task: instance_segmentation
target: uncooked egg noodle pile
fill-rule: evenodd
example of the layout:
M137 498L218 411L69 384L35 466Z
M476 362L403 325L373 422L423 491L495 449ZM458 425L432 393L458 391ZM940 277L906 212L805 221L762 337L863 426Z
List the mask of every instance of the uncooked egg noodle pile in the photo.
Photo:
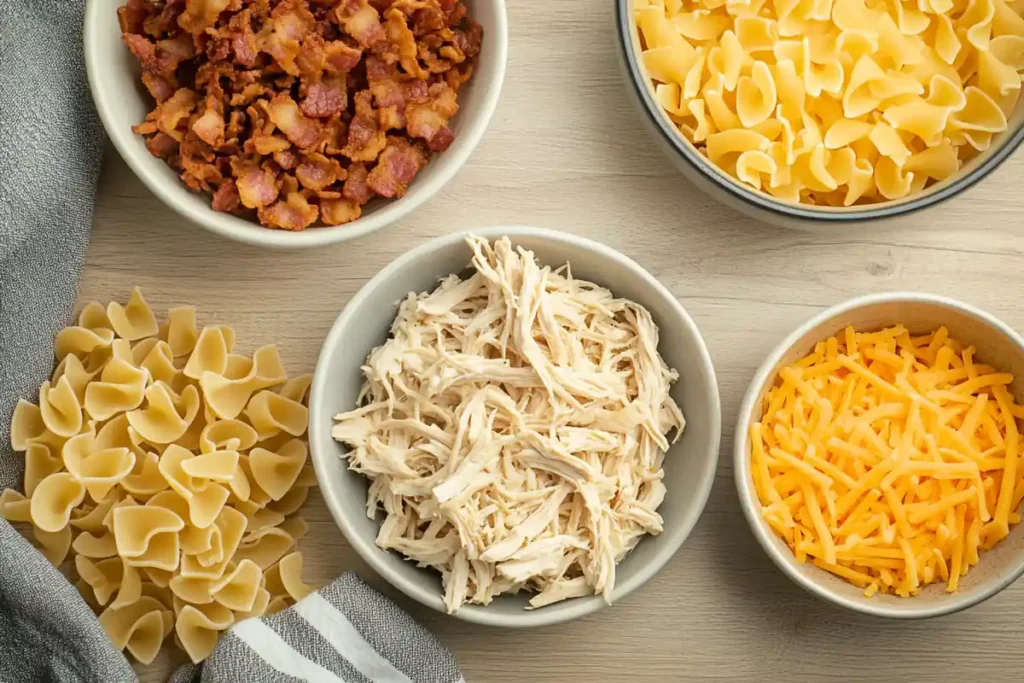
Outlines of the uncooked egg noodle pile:
M349 446L348 465L371 479L366 511L372 519L382 507L385 515L376 543L441 572L449 613L466 603L488 604L496 594L535 591L529 606L536 608L569 598L601 593L610 602L617 564L645 534L660 534L663 522L657 510L665 496L663 459L672 431L678 440L685 420L668 391L679 375L658 355L658 330L647 310L594 284L573 278L568 265L556 270L538 264L532 252L512 246L506 237L493 244L472 235L467 241L476 273L464 280L450 274L432 293L410 294L401 304L388 341L369 354L358 409L337 416L332 435Z

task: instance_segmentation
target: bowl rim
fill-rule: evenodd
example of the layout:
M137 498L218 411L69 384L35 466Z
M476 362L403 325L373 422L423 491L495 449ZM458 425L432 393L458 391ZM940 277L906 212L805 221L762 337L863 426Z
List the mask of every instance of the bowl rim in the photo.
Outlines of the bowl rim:
M614 602L620 601L647 582L676 555L703 513L715 479L721 443L721 406L717 379L710 354L697 326L677 298L651 274L632 259L602 243L582 237L549 229L513 225L463 230L430 240L396 258L360 288L342 310L326 337L318 358L310 393L310 434L330 434L331 424L323 424L320 418L322 402L328 380L326 369L330 358L343 343L343 337L357 311L381 284L394 278L410 263L426 258L436 251L461 242L470 234L490 239L507 236L515 243L517 238L530 237L564 244L581 251L589 251L634 271L660 297L668 303L695 340L693 351L699 355L701 375L710 389L707 398L711 418L709 427L710 441L706 456L710 460L689 501L689 511L683 524L667 528L661 535L667 542L651 562L637 567L635 573L615 585L612 596ZM326 454L319 448L320 438L309 438L310 450L322 496L339 528L360 557L383 578L411 598L442 613L446 613L441 593L436 590L426 590L394 573L389 566L396 560L375 545L374 539L364 537L357 532L335 497L326 493L331 488L328 482L338 454L333 447ZM471 623L510 628L529 628L566 622L597 611L606 605L601 596L595 595L570 600L541 609L503 615L484 606L466 604L451 616Z
M213 211L208 203L199 207L178 201L167 182L150 174L141 160L146 149L130 142L136 135L130 128L123 130L113 123L113 111L116 107L115 88L105 81L106 75L98 73L100 23L109 20L116 21L116 17L104 17L105 9L123 3L106 0L88 0L84 18L83 41L87 74L93 101L108 136L124 161L149 190L180 216L201 227L228 239L243 243L270 248L295 249L326 246L359 238L398 222L434 197L465 164L481 140L496 110L506 74L508 57L508 20L505 0L486 0L495 7L495 26L489 30L487 39L496 52L497 72L481 97L479 115L466 121L465 129L458 136L459 146L429 161L439 166L432 176L419 179L420 187L418 194L393 200L353 222L336 226L323 226L297 231L272 229L234 215Z
M776 216L807 223L813 222L828 225L877 221L908 215L935 205L966 191L1002 165L1024 141L1024 120L1014 130L1008 129L996 150L982 163L967 173L954 178L939 189L902 200L890 200L871 205L838 208L788 203L747 187L722 172L698 152L696 148L672 127L647 87L648 80L633 45L632 28L632 8L635 0L616 0L615 17L619 47L628 75L627 80L642 104L643 113L653 125L664 142L696 171L749 209L767 212Z
M997 594L1014 582L1024 573L1024 553L1017 561L1016 566L975 593L954 593L935 603L909 609L896 610L877 601L842 596L806 577L789 549L780 549L775 542L777 537L760 515L760 507L751 474L749 447L749 426L762 390L768 382L773 380L779 363L798 341L816 327L851 311L889 303L932 304L957 310L998 330L1024 353L1024 338L1011 327L986 311L954 298L922 292L900 290L858 296L819 311L783 339L770 353L754 374L742 401L735 425L733 449L734 480L741 507L748 524L762 549L793 582L816 597L856 612L878 617L906 620L922 619L952 614L981 603ZM814 567L814 572L827 572Z

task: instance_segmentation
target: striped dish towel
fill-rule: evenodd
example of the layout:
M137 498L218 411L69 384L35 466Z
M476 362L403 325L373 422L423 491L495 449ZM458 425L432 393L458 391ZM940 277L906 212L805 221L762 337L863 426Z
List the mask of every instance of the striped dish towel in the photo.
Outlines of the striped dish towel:
M452 656L433 636L393 603L349 572L290 608L267 618L245 620L234 626L219 642L213 654L203 663L201 675L186 665L176 672L169 683L251 683L296 683L300 681L321 683L465 683Z

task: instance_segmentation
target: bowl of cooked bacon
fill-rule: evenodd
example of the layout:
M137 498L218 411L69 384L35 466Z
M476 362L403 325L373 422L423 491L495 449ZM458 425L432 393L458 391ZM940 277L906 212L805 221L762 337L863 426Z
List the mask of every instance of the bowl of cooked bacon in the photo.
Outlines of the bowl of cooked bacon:
M353 239L396 222L434 195L463 165L479 141L496 106L504 75L507 50L507 25L504 0L89 0L85 22L85 52L92 95L107 132L121 156L151 191L185 218L227 238L272 247L312 247Z

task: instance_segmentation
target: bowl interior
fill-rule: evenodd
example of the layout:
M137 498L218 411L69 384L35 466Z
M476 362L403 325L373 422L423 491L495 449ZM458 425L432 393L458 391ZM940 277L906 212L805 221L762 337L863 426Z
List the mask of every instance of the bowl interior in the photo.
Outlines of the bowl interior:
M507 51L506 11L503 0L465 0L470 14L484 28L484 38L473 78L460 89L458 100L460 110L450 123L456 139L445 153L435 154L411 184L406 195L400 200L376 200L364 207L363 215L355 221L341 226L311 227L299 232L268 229L252 221L212 210L209 195L190 192L174 171L147 151L142 137L132 132L131 127L143 121L155 105L141 82L139 64L122 42L116 11L125 0L89 0L86 14L85 43L86 58L93 98L108 134L125 161L154 194L186 218L224 236L241 241L279 247L315 246L348 240L370 233L399 219L433 196L462 165L481 138L496 105L503 80Z
M667 496L659 511L665 519L665 533L644 539L618 567L614 598L621 598L648 579L669 559L691 530L706 502L716 466L720 432L720 409L716 382L708 353L695 326L672 295L632 262L605 247L557 233L519 228L497 228L475 232L484 237L510 236L514 244L533 250L542 263L557 266L570 261L574 277L612 285L613 294L631 299L647 307L660 328L660 352L682 375L671 394L682 408L687 422L683 436L665 457ZM333 414L354 408L363 377L360 369L370 350L384 342L397 311L397 303L411 291L432 290L443 276L465 270L472 255L458 233L429 243L397 260L372 280L349 304L326 340L316 372L311 402L310 441L322 493L350 542L378 572L412 597L436 609L443 610L440 575L403 560L396 552L384 552L374 545L379 523L365 516L367 479L348 470L343 447L329 437ZM487 607L464 605L457 616L472 621L508 626L529 626L569 620L603 606L600 596L567 601L533 611L524 611L528 596L501 596Z
M966 190L1005 161L1024 140L1024 97L1020 98L1009 116L1007 130L994 136L989 147L964 164L956 174L930 186L923 191L903 198L873 204L848 207L816 206L783 202L766 193L754 190L722 170L697 151L696 147L682 136L676 125L655 99L654 85L641 60L641 40L633 15L635 0L617 0L617 17L628 72L644 109L657 131L681 157L733 197L758 208L795 218L832 222L872 220L895 216L921 209Z
M933 583L915 597L908 599L879 593L870 598L864 597L863 590L810 564L798 564L792 552L760 516L761 506L754 489L750 466L749 426L760 418L762 401L779 370L809 353L816 343L836 334L849 325L860 331L872 331L901 323L914 334L924 334L945 325L951 337L976 348L976 361L1014 374L1018 378L1011 387L1017 403L1024 401L1024 343L1016 333L981 311L947 299L908 294L894 296L867 297L864 303L834 313L787 339L758 372L742 407L736 434L735 466L740 499L757 538L780 567L800 584L821 596L860 611L894 617L913 617L930 616L965 608L990 596L1010 583L1024 571L1024 525L1014 526L1009 536L991 550L983 553L980 561L959 583L959 591L948 595L942 582Z

